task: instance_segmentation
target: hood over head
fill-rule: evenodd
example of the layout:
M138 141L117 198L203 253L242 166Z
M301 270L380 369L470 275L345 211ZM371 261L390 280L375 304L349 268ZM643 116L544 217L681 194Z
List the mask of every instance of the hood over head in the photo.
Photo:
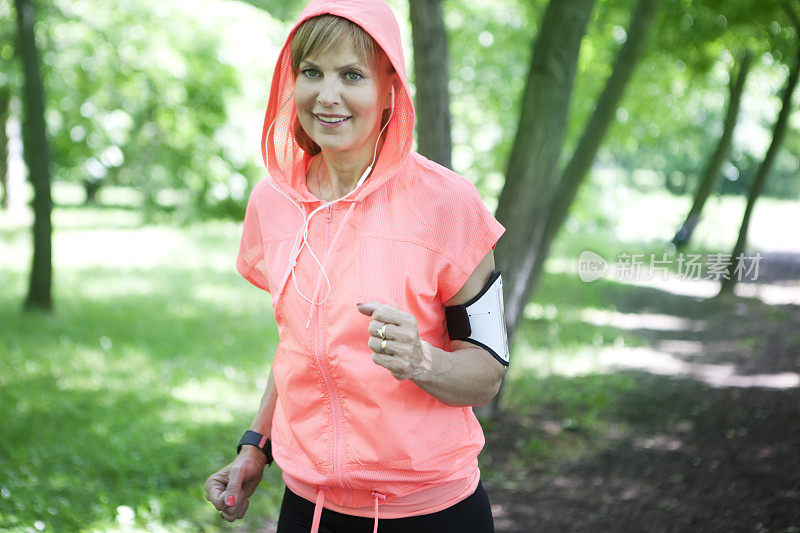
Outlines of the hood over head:
M300 147L294 135L292 127L297 116L293 93L295 81L291 66L291 53L292 41L299 26L306 20L316 16L328 14L345 18L358 25L370 35L387 56L397 74L394 81L395 101L394 111L383 135L385 140L369 179L348 199L357 200L363 198L393 176L402 166L411 150L413 140L414 110L409 91L399 28L396 18L385 0L313 0L304 9L281 50L274 71L262 133L262 155L270 177L286 192L301 201L318 201L305 187L305 172L295 170L310 158Z

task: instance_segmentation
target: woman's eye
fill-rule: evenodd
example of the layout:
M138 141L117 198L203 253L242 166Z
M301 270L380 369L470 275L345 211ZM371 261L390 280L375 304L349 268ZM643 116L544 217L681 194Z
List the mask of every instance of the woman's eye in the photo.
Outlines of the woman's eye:
M318 77L318 71L312 68L307 68L302 71L305 76L309 78L313 78Z
M350 71L346 73L346 78L350 81L359 81L359 80L364 77L359 73L355 71Z

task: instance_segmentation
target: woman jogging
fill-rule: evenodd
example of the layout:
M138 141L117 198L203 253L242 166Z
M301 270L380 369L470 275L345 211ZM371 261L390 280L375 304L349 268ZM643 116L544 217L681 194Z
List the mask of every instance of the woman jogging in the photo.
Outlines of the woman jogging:
M236 459L206 480L206 497L229 522L243 517L265 466L275 459L286 486L278 524L278 533L381 531L386 532L493 532L490 503L481 483L477 458L485 439L470 406L488 403L496 394L508 362L502 307L502 282L494 264L493 249L504 228L490 215L470 181L412 151L414 116L397 22L385 0L315 0L305 8L282 49L275 67L262 137L262 151L268 174L250 193L236 267L248 281L271 294L280 338L263 400L251 426L241 439Z

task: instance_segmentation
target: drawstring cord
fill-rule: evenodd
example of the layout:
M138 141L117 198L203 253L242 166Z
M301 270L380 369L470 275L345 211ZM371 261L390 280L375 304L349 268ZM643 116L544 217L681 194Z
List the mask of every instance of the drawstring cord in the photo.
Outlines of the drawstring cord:
M379 498L382 502L386 499L386 495L373 490L372 495L374 498L374 526L373 533L378 533L379 508Z
M325 493L328 489L325 487L317 487L317 495L311 529L310 533L318 533L321 517L322 512Z
M325 497L325 492L329 489L326 487L319 486L316 488L317 494L310 533L318 533L320 525L322 511ZM374 499L374 526L373 533L378 533L379 513L379 501L386 501L386 495L373 490L371 494Z

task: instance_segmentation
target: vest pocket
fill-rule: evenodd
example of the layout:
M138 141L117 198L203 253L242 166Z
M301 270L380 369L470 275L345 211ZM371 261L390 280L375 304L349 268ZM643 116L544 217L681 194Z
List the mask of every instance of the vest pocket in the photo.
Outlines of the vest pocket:
M351 389L347 404L348 422L351 427L348 436L348 461L364 466L379 465L411 466L415 461L423 460L445 449L456 448L469 435L462 409L444 405L420 389L410 381L398 381L386 370L359 384L359 389Z
M280 417L277 412L273 427L280 442L287 447L286 453L305 457L308 463L319 466L324 465L330 466L329 454L332 447L332 428L330 409L325 403L319 390L316 376L309 356L303 353L278 346L272 368L279 399Z

